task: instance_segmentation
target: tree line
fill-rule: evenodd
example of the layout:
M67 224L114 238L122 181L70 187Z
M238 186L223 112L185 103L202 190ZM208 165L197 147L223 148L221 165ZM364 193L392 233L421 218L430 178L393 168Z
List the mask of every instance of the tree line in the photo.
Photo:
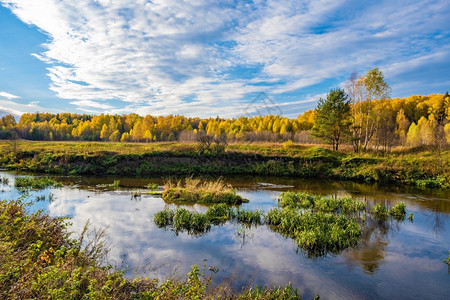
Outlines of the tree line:
M415 147L425 145L432 145L437 146L439 151L450 143L450 99L449 94L434 94L427 96L414 96L403 98L390 99L390 87L384 80L384 74L377 68L373 68L363 76L352 75L345 89L332 89L325 99L320 99L315 112L315 121L311 131L312 135L332 145L334 150L338 150L339 145L344 142L352 144L356 152L370 148L381 149L385 152L390 150L392 146L406 146Z
M448 93L390 99L390 89L384 80L382 72L376 67L362 76L352 75L345 89L332 89L325 99L320 99L316 109L307 111L292 119L276 115L232 118L192 118L178 115L160 116L141 116L137 114L118 115L104 114L98 115L63 113L54 114L48 113L24 113L18 123L11 114L0 118L0 139L20 139L50 141L92 141L137 142L176 141L194 142L205 136L225 139L229 142L281 142L290 140L299 143L315 143L326 142L331 144L336 151L341 143L351 144L356 151L370 149L380 149L387 151L394 146L406 146L437 145L440 149L450 143L450 98Z

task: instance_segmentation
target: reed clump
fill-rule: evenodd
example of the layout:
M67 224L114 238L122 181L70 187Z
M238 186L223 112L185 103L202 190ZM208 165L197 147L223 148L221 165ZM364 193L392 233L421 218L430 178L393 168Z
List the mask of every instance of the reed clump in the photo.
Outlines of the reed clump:
M376 204L371 208L371 213L374 218L380 220L387 220L388 218L389 213L389 209L384 205L380 203Z
M366 207L365 203L361 201L355 200L349 197L332 198L327 196L313 195L305 193L285 192L280 195L279 200L280 206L284 208L303 209L308 209L313 211L322 212L328 212L348 214L353 213L364 211Z
M50 187L62 187L62 184L50 178L46 177L38 177L24 176L22 177L16 177L15 180L15 187L22 191L25 190L41 190Z
M345 216L337 215L330 213L297 210L292 208L273 208L267 214L266 219L271 229L285 236L293 239L308 255L313 257L326 255L328 253L338 253L348 247L355 245L361 236L361 231L359 226L356 221Z
M231 205L239 205L249 201L236 194L236 190L232 188L232 186L219 179L215 181L203 181L199 179L188 178L183 181L181 180L175 183L169 180L164 186L162 194L163 201L172 202L205 203L225 203Z
M396 220L398 221L402 221L405 219L406 213L406 205L404 202L400 202L395 205L389 210L389 214Z
M155 214L154 221L157 226L161 228L169 227L176 232L180 232L185 231L189 234L200 235L209 231L212 225L221 225L228 221L234 221L240 224L251 225L257 225L262 224L264 216L263 212L259 210L252 211L248 210L244 210L228 206L226 203L220 203L212 206L204 213L190 211L184 208L178 208L173 210L167 209L161 211Z

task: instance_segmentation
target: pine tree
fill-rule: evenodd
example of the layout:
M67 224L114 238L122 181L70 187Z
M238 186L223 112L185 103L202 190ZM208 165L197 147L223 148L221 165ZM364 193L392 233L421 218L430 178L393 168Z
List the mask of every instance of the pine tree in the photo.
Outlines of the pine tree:
M350 102L347 100L347 96L343 89L332 89L325 99L320 99L316 110L315 124L311 131L313 135L333 145L333 150L337 151L340 143L345 138L351 134L349 129L351 122Z

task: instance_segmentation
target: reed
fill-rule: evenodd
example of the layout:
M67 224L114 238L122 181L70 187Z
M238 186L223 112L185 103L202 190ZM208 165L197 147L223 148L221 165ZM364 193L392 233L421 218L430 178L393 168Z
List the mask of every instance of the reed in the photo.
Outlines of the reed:
M387 220L389 211L387 207L384 205L380 203L376 204L371 208L371 213L374 218L380 220Z
M404 202L400 202L395 205L389 210L389 213L395 220L399 221L399 222L404 220L406 215L406 205Z
M26 176L22 177L16 177L15 180L15 187L22 191L27 190L41 190L50 187L60 187L63 185L62 184L50 178L46 177L35 177Z
M162 193L162 197L165 201L170 202L208 203L225 203L231 205L239 205L249 201L236 194L236 190L232 188L232 186L219 179L215 181L201 181L200 179L188 178L183 181L181 180L175 183L171 181L166 182Z

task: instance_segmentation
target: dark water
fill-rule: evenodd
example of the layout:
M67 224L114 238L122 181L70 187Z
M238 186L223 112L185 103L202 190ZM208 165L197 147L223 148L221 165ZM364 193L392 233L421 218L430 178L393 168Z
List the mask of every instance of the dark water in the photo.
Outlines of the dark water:
M285 285L290 282L302 291L305 300L311 298L317 293L324 299L450 299L450 278L448 266L441 261L448 256L450 248L450 191L436 191L336 182L326 182L279 178L231 178L225 179L238 189L239 194L251 201L242 208L268 210L276 205L276 198L283 191L306 191L310 193L353 197L370 203L384 203L390 206L404 200L407 205L407 214L414 213L414 221L378 223L369 222L358 245L339 254L316 258L309 258L297 247L293 241L273 232L265 226L254 227L250 229L231 223L214 227L205 235L196 237L157 228L152 221L153 215L167 206L161 198L145 194L135 199L131 194L150 182L162 184L164 180L159 178L120 178L121 187L116 190L98 187L99 184L112 183L115 178L60 177L56 179L65 183L63 188L32 192L29 199L42 195L47 199L51 193L54 201L37 201L31 209L43 209L53 216L71 216L73 234L79 233L88 220L96 228L107 228L111 250L109 257L113 264L128 268L128 275L157 276L162 278L175 274L185 275L193 264L206 267L206 274L212 274L217 282L232 278L237 289L250 283L261 285ZM15 174L0 171L0 176L10 178L9 186L0 185L2 199L16 199L21 194L13 188ZM206 212L206 206L192 205L189 209ZM207 269L214 266L220 268L216 274Z

